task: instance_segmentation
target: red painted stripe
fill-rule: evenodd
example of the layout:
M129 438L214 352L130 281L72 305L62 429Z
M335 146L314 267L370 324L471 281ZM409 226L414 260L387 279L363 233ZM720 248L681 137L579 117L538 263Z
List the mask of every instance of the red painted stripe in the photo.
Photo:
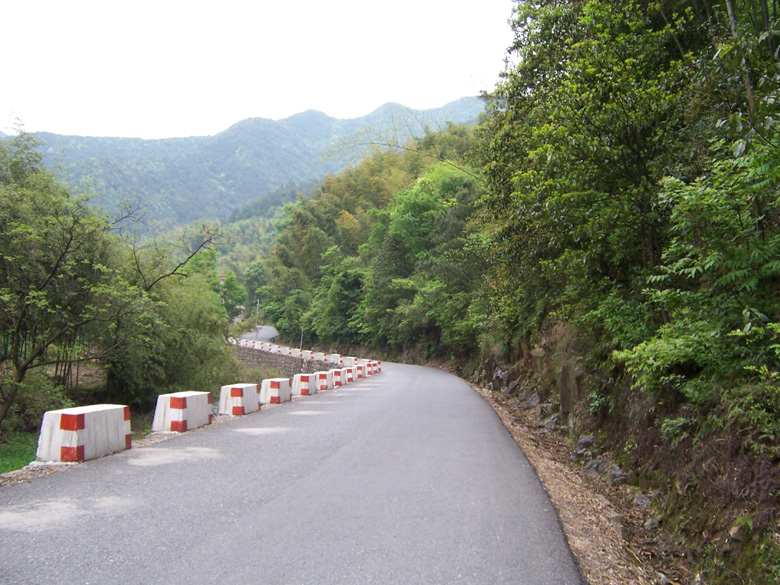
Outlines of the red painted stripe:
M307 388L302 388L301 391L301 396L309 396L309 389Z
M270 397L270 403L273 404L280 404L280 397L276 396L272 396L274 397Z
M278 381L270 381L270 389L276 389L276 390L280 389L280 382Z
M242 388L233 387L232 389L231 387L231 397L237 398L235 397L242 398L244 395L244 389Z
M187 420L182 421L171 421L171 431L178 432L187 432Z
M242 406L233 406L232 409L232 415L235 416L240 416L244 415L244 407Z
M85 427L85 421L84 414L62 414L60 420L60 430L73 431L83 430Z
M187 397L170 397L170 409L187 409Z
M209 414L208 417L208 424L212 424L213 415L211 414Z
M129 421L130 419L130 410L129 406L125 406L124 409L124 413L123 411L125 421Z
M85 457L84 447L85 446L81 445L76 447L61 447L61 451L60 460L63 462L73 462L84 461Z

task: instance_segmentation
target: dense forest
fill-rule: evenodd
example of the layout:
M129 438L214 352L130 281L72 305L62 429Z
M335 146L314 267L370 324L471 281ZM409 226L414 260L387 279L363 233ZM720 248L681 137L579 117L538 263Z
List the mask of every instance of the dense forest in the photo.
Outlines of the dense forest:
M108 372L105 387L95 391L142 406L156 392L214 382L237 366L223 345L230 321L245 306L245 316L273 323L288 342L346 353L357 349L408 362L446 361L465 376L484 379L487 364L504 364L513 384L494 384L509 396L536 375L532 359L541 354L575 363L580 374L576 396L548 395L573 441L586 431L629 472L633 482L652 493L669 550L682 551L690 583L780 583L780 289L780 142L778 112L780 30L776 4L763 0L536 0L517 1L511 25L515 34L505 70L476 125L457 120L416 137L380 132L361 142L375 148L360 160L313 183L314 175L289 173L234 204L219 233L205 228L180 234L179 242L136 239L56 180L27 136L0 142L0 324L2 328L3 428L28 423L41 404L67 404L70 370L81 362L98 363ZM186 205L214 197L218 187L200 193L213 170L204 153L202 173L170 180L183 185L177 197ZM116 165L138 165L140 177L152 177L160 160L151 149L141 158L112 155ZM92 174L98 192L107 186Z
M348 120L334 119L320 112L308 111L277 121L259 118L247 119L214 136L147 140L130 138L83 137L36 133L47 163L76 190L87 187L97 193L93 204L115 214L124 202L137 202L144 213L144 222L138 222L132 227L139 234L160 234L196 221L226 218L232 211L288 184L322 179L327 173L339 171L350 163L358 161L364 151L361 142L370 142L373 137L393 135L402 141L413 135L425 133L426 127L437 129L446 121L473 122L484 109L484 103L477 98L463 98L437 109L418 111L391 102L364 117Z

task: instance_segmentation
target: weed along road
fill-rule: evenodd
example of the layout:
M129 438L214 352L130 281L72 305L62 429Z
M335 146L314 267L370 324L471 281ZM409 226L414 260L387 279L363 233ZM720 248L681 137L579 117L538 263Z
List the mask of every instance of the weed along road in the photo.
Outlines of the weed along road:
M533 470L491 409L463 380L434 369L383 363L382 373L346 386L257 412L0 489L0 584L168 584L413 585L464 584L579 585L581 581L553 509Z

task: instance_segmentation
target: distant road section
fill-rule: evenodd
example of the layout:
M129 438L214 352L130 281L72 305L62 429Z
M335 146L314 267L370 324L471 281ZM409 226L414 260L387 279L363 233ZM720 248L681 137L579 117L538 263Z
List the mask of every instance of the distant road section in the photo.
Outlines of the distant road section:
M146 584L407 585L582 585L553 508L529 463L488 405L463 381L440 370L384 363L382 373L346 387L274 407L32 480L0 489L0 582L6 585L43 583Z
M252 332L248 332L239 336L243 339L268 342L275 341L278 336L278 331L272 326L256 326L256 331Z

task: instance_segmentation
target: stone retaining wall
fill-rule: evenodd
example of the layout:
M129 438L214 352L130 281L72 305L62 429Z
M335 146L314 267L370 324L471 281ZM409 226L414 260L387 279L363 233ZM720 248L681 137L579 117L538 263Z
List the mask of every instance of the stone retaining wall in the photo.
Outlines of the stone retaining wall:
M305 360L301 358L280 355L245 347L236 346L236 354L238 358L249 366L256 367L278 368L283 370L286 376L292 379L295 374L304 373L312 373L323 370L328 370L335 365L316 360Z

